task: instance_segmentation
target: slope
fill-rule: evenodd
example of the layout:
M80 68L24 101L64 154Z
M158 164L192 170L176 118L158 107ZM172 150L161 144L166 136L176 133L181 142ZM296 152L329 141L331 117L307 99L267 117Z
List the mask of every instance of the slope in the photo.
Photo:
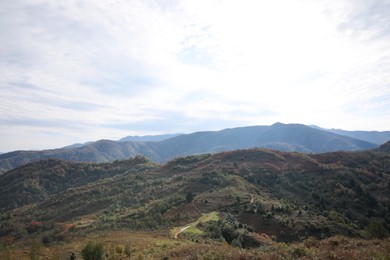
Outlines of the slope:
M141 172L147 169L154 169L156 165L142 157L134 157L136 158L110 163L101 163L97 164L85 163L80 163L51 159L46 159L21 166L0 176L0 210L3 211L12 208L20 207L32 203L38 203L52 196L65 191L70 188L75 188L92 183L101 179L112 177L116 175L131 172Z
M119 142L107 140L100 140L81 147L71 148L36 151L16 151L0 155L0 171L4 172L24 164L48 158L55 159L66 160L76 162L109 162L133 157L141 154L155 161L159 156L144 143L132 142Z
M249 149L206 155L190 156L173 160L162 166L157 166L145 160L134 163L104 164L104 172L87 172L84 164L76 164L71 167L59 161L38 162L28 169L22 167L6 174L0 181L0 190L5 190L0 197L0 201L5 201L0 219L0 236L25 237L29 235L63 233L53 228L61 222L74 227L73 231L68 232L118 229L145 230L182 226L193 222L200 217L201 213L220 212L221 221L198 227L211 236L222 236L229 244L241 234L245 237L246 232L264 233L281 241L292 241L309 236L321 238L339 234L350 236L366 236L370 223L377 223L385 236L390 230L390 154L378 151L340 152L317 154L288 153L263 149ZM18 194L30 189L25 182L32 175L39 190L46 195L34 200ZM68 181L82 175L81 180L91 180L87 183L57 180L60 171ZM90 164L92 168L103 167L98 164ZM67 183L65 188L59 187L58 183ZM8 201L17 196L18 201ZM36 228L37 222L42 224ZM96 180L90 179L95 175Z

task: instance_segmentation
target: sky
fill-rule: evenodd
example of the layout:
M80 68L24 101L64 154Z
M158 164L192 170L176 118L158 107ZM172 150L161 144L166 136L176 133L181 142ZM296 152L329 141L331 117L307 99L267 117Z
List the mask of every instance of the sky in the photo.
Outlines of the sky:
M349 130L390 130L390 0L274 0L270 1L250 0L53 0L1 0L0 5L0 152L17 150L54 148L71 144L103 139L116 140L129 135L148 135L171 133L187 133L253 125L270 125L276 122L297 123Z

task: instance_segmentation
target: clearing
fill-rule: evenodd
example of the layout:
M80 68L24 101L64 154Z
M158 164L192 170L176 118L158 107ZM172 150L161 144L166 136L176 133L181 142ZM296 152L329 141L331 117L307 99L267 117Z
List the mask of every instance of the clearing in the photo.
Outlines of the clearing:
M204 232L195 227L200 223L205 223L211 221L218 221L219 219L219 213L215 211L208 213L202 213L202 216L198 218L195 222L190 223L181 227L175 227L171 229L171 233L174 238L177 239L179 234L183 232L189 232L198 234L202 234Z

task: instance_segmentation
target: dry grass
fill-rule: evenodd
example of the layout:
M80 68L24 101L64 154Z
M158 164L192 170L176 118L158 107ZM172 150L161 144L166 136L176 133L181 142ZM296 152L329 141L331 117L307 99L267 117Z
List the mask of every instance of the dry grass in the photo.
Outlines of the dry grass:
M41 259L69 259L71 253L74 252L77 258L75 259L82 259L80 253L84 246L90 241L103 243L105 251L107 254L107 259L228 259L390 259L390 241L386 240L366 240L337 236L323 240L318 240L310 238L303 242L290 244L280 243L276 243L249 250L241 249L231 246L226 243L221 243L208 240L196 242L192 242L184 239L173 239L169 237L169 230L154 232L128 232L124 231L100 232L93 233L81 238L74 238L70 243L54 245L46 248L42 248L40 252ZM1 259L29 259L32 241L26 241L17 243L11 248L0 250L0 255Z

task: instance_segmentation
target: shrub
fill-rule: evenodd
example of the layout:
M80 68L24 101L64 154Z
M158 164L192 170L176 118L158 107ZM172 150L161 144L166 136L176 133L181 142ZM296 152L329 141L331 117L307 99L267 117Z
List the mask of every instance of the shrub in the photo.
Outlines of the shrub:
M233 246L240 248L242 248L242 244L240 240L237 238L238 239L234 239L231 244Z
M297 248L293 248L292 253L291 253L294 258L301 258L305 256L306 256L306 252L304 248L296 247Z
M306 247L310 248L315 247L319 247L320 243L320 241L319 241L314 237L310 237L306 239L303 243Z
M0 259L6 260L10 260L12 259L12 255L13 253L10 248L4 245L3 246L0 242Z
M98 244L94 244L91 242L89 242L83 249L81 252L83 259L88 260L102 260L104 257L104 252L103 245L99 243Z
M42 251L43 245L41 242L41 241L36 240L32 243L29 254L29 258L32 260L38 260L40 259L40 255Z
M216 223L218 222L213 221L208 225L207 230L208 236L213 239L218 239L222 237L222 234L221 229Z
M385 239L388 235L388 233L386 229L382 224L381 222L374 220L369 225L366 230L368 237L373 238Z
M130 257L132 253L132 251L129 243L127 243L124 248L124 251L125 255Z
M124 248L126 248L122 245L117 245L115 248L115 252L120 255L124 252Z

